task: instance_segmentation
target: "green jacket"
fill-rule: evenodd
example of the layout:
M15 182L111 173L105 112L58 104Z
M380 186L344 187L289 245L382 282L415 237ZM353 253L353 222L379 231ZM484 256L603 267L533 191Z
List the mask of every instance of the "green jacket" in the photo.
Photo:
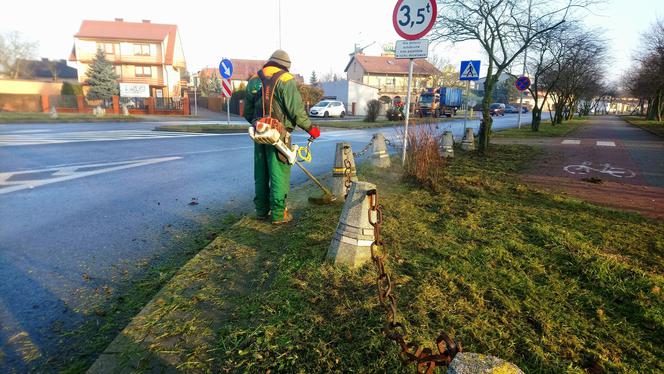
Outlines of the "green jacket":
M292 131L297 126L308 132L312 127L311 123L305 109L302 98L293 75L286 71L280 78L275 88L272 109L272 117L278 119L288 130ZM262 114L262 106L261 81L258 75L254 75L249 81L247 87L246 102L244 115L246 120L251 123L260 118L268 115L268 113ZM276 68L278 67L269 66L262 69L265 76L270 77L281 69Z

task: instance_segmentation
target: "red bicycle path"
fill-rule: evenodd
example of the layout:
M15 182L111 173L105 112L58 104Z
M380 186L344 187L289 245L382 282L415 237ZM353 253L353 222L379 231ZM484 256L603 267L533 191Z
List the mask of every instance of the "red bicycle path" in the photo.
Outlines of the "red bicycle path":
M629 124L618 117L604 116L590 118L588 122L564 137L549 139L535 139L528 141L514 140L515 143L537 145L543 146L543 155L524 172L523 178L525 182L547 189L571 195L596 204L640 212L645 215L657 218L664 218L664 139ZM511 139L499 139L499 143L509 143Z

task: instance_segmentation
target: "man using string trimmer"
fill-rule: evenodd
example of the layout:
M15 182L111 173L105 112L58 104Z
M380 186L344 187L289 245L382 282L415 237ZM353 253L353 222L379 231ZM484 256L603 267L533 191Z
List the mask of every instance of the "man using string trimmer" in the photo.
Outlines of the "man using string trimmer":
M284 50L276 50L266 64L248 81L245 113L245 117L250 124L249 135L256 142L254 152L255 208L259 219L267 219L271 216L273 224L282 224L293 220L286 207L286 201L290 186L291 165L296 161L295 151L291 146L291 132L298 126L310 134L310 142L320 136L320 130L312 125L308 117L294 77L288 71L292 62Z

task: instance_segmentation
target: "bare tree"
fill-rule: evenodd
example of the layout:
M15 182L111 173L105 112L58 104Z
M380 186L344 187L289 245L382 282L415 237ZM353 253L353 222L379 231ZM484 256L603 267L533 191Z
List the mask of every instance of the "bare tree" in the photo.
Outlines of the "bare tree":
M22 75L30 75L26 68L27 61L34 58L38 44L37 42L25 40L19 31L14 31L0 36L0 64L7 75L15 80Z
M438 0L442 10L439 14L432 38L456 42L477 40L488 56L487 78L484 84L485 95L482 102L483 116L479 137L479 149L482 153L488 147L492 121L489 111L489 107L494 89L500 76L531 43L542 34L555 29L564 23L568 18L572 9L587 6L591 0L568 0L561 6L554 2L543 0Z
M636 57L638 63L633 68L625 77L623 82L628 92L635 96L640 98L642 108L647 106L646 118L650 120L662 121L664 113L664 20L659 19L651 27L649 31L642 35L641 42L641 48Z
M599 32L591 30L571 29L567 37L567 47L562 55L558 59L557 66L543 75L543 81L554 103L554 108L555 113L552 120L552 124L559 124L572 118L581 100L595 97L602 91L601 82L605 74L605 67L608 60L606 42L599 36Z

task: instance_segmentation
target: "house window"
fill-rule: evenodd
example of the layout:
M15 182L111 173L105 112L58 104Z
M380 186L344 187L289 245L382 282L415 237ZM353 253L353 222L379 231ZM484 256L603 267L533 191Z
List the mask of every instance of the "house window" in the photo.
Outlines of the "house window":
M114 67L115 69L115 73L118 77L122 77L122 67L118 65Z
M99 49L103 50L105 54L109 55L113 55L114 53L114 44L110 43L97 43L97 49Z
M148 44L134 44L134 55L139 56L150 56L151 52L150 51L150 45Z
M151 67L149 66L135 66L135 76L138 77L151 77L152 75Z

